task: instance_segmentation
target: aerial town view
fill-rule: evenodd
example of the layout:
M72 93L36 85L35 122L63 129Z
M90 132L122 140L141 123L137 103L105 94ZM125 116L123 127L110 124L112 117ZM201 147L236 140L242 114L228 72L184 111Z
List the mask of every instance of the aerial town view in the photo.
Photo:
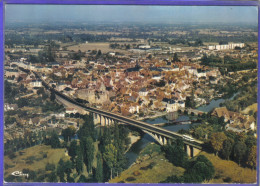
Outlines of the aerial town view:
M253 6L217 6L213 7L201 6L161 6L55 5L13 5L9 4L5 6L4 95L4 182L119 183L257 183L257 86L258 42L258 8Z

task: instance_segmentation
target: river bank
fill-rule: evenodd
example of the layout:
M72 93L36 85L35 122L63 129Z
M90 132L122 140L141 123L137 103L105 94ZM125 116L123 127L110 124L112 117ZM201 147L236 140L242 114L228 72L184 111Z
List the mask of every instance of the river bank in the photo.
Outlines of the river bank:
M137 116L139 117L136 116L135 119L141 121L148 119L154 119L165 116L167 114L164 110L164 112L160 112L156 111L158 112L152 112L147 115L147 116L141 117Z
M144 148L150 143L155 141L152 137L147 134L144 134L140 136L139 140L135 141L135 139L131 145L131 146L126 153L126 155L129 161L128 162L128 167L130 167L136 160L139 154L142 150ZM165 112L157 112L153 115L140 118L138 119L147 123L152 124L168 123L169 121L167 118L167 113ZM191 124L187 123L165 125L161 127L174 132L178 132L180 130L188 130L192 125L196 125L200 123L197 122L192 122ZM209 105L203 105L202 107L196 108L202 110L205 112L209 112L213 109L220 106L218 105L226 100L221 98L216 100L212 100ZM189 121L195 116L180 114L178 114L175 120L176 122L181 121ZM230 98L228 99L232 99L239 93L234 93L234 95ZM136 139L138 138L132 137Z
M142 138L141 137L141 136L132 135L134 134L130 132L128 136L130 138L130 142L129 146L126 151L125 153L127 153L134 143L135 143Z

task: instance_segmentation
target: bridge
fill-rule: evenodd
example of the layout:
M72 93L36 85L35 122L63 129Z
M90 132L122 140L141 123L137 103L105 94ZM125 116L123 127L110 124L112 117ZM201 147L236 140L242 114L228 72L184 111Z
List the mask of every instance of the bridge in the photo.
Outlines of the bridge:
M56 99L62 103L67 106L72 107L82 112L88 113L92 113L95 124L99 123L103 126L108 126L116 122L132 126L140 129L146 133L150 135L161 145L170 144L177 139L182 139L184 143L184 147L188 155L192 157L198 154L203 148L204 142L194 139L190 140L188 139L184 139L182 135L172 131L166 130L166 129L149 124L142 121L135 120L121 115L85 105L80 103L56 90L43 80L42 80L40 76L37 72L32 71L37 78L41 79L43 86L49 91L51 91L56 94ZM24 69L20 68L22 70L28 72L29 70Z

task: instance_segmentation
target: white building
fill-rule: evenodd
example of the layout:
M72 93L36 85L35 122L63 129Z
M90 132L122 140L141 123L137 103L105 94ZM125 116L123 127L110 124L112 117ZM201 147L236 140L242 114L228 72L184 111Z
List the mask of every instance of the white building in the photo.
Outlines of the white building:
M42 87L42 81L38 80L32 80L31 85L33 87L39 87L37 88Z
M140 44L139 49L150 49L151 48L150 45L141 45Z
M235 47L239 47L242 48L246 45L243 43L227 43L229 44L221 45L214 45L208 46L208 49L211 50L222 50L235 49Z
M178 102L177 102L173 100L169 100L167 104L166 105L166 112L174 112L178 111L179 106Z

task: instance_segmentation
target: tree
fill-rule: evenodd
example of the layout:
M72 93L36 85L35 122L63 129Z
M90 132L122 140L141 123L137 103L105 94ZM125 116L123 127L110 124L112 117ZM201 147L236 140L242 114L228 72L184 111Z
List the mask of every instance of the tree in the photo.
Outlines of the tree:
M67 173L67 182L70 183L74 183L75 182L74 178L70 177L69 173L68 175Z
M227 139L226 135L222 132L216 132L218 133L213 133L211 136L211 137L210 141L212 146L214 150L216 155L218 155L218 153L223 147L223 142Z
M67 177L69 177L71 172L73 171L71 170L73 167L72 162L69 160L65 162L64 165L64 171L67 175Z
M240 141L238 141L234 146L234 156L235 160L238 162L239 166L242 159L243 159L246 153L247 149L247 147L245 143Z
M256 169L257 159L257 146L252 146L249 152L247 159L246 164L253 169Z
M167 179L159 183L183 183L184 181L182 176L179 176L179 177L175 175L173 176L171 176L167 177Z
M234 143L232 139L228 138L225 140L224 139L223 146L223 147L221 151L221 154L223 158L229 160L229 158L231 154L233 146L233 142Z
M245 145L246 144L248 149L252 149L250 148L257 145L257 139L253 136L249 135L249 137L248 135L245 141Z
M78 149L77 154L75 165L76 170L78 174L79 175L83 170L83 159L81 151Z
M179 166L184 167L186 163L188 158L187 159L187 154L184 150L184 145L182 140L178 139L177 139L175 144L171 145L168 145L162 148L164 149L166 158L172 163L177 166Z
M55 165L53 164L47 163L45 167L46 172L47 171L51 171L50 170L52 171L55 170Z
M226 125L224 116L222 116L218 118L218 124L223 127L221 128L224 129L225 125Z
M87 168L87 171L90 173L92 171L92 167L94 156L94 144L93 139L89 136L85 138L82 138L81 141L81 147L83 150L83 160Z
M48 176L47 181L50 182L57 182L58 181L57 176L55 171L52 171Z
M29 102L28 103L28 99L22 98L20 98L17 102L18 107L21 108L25 106L28 106Z
M50 139L50 144L52 148L60 148L60 143L59 138L56 132L53 131Z
M44 91L44 88L42 87L38 89L37 92L38 95L46 93Z
M74 161L74 160L77 154L77 148L78 150L77 141L75 140L73 140L70 144L68 151L68 153L71 157L73 163Z
M173 62L180 62L179 58L178 57L177 53L174 53L174 55L172 61Z
M60 179L60 182L65 182L64 175L64 162L61 158L60 161L58 163L57 170L56 171L57 175Z
M78 183L86 183L88 181L86 177L83 175L81 175L77 182Z
M68 142L68 140L69 142L74 135L75 135L76 131L76 129L72 126L71 126L67 127L67 128L62 130L62 136L64 137L64 141Z
M56 97L55 94L56 93L52 90L51 92L50 99L53 103L54 102Z
M101 50L98 50L97 55L97 57L101 56L102 54Z
M103 163L102 154L99 152L98 151L97 158L97 166L95 174L95 178L97 182L103 182Z
M213 178L215 173L215 169L211 162L203 155L199 155L196 159L196 160L191 161L188 165L185 172L184 173L184 182L187 183L199 183L205 180L209 180Z
M103 155L104 159L106 163L110 169L110 179L112 179L114 165L116 165L117 159L117 152L116 147L112 144L107 144L109 145L105 146L105 151Z

